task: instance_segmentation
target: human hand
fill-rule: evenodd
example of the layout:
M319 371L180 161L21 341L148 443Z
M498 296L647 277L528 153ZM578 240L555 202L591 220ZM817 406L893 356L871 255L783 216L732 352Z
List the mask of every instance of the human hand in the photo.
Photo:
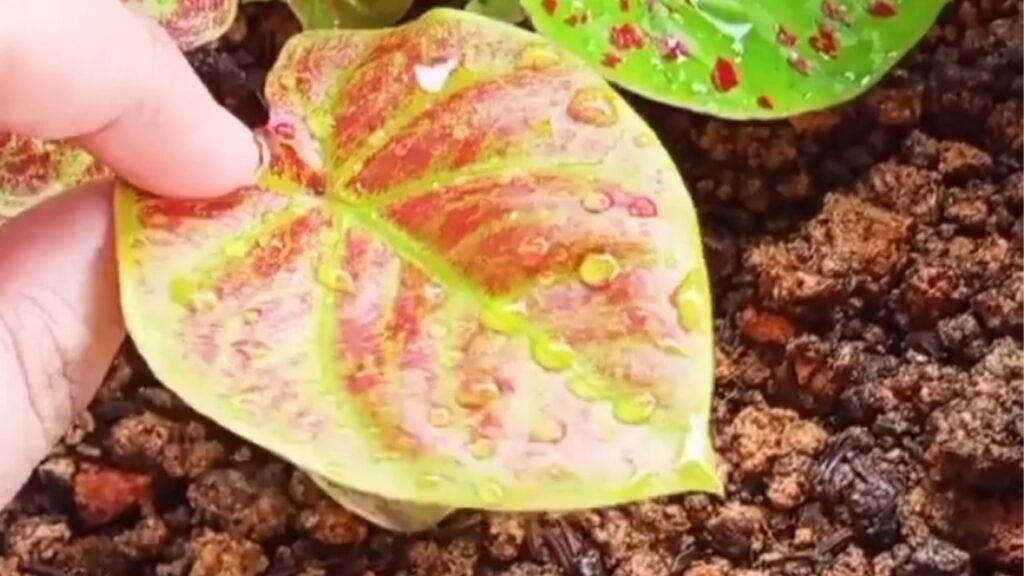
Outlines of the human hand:
M0 131L47 139L69 139L92 153L123 178L157 195L212 197L251 183L258 167L259 152L250 130L214 102L170 38L155 24L133 13L117 0L0 0ZM0 509L8 503L65 430L75 412L84 408L96 391L126 333L120 309L112 230L111 181L88 184L45 202L0 226Z

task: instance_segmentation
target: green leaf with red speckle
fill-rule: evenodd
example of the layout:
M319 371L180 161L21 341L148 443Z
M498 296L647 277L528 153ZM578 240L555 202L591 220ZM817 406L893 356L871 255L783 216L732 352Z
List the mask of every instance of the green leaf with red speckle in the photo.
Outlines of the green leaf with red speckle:
M303 28L307 30L340 28L349 29L378 28L392 25L404 16L413 4L413 0L286 0L296 15Z
M155 20L163 27L182 50L189 50L217 39L230 27L237 13L239 0L121 0L125 5L139 13Z
M738 119L779 118L828 107L853 99L878 81L930 28L948 0L764 0L753 2L727 0L521 0L537 31L574 53L621 87L656 101L722 117Z
M0 132L0 223L52 196L92 180L110 175L110 171L82 149L60 142L51 142ZM130 8L159 22L182 49L186 50L213 40L223 33L235 18L238 0L121 0Z
M202 414L334 485L411 505L509 510L558 510L597 507L690 490L721 491L708 431L713 379L712 307L697 217L683 181L651 129L602 78L539 36L466 11L436 9L410 24L386 30L305 32L289 40L267 82L271 119L264 132L270 161L257 186L211 201L164 200L121 186L115 200L123 310L131 336L156 376Z

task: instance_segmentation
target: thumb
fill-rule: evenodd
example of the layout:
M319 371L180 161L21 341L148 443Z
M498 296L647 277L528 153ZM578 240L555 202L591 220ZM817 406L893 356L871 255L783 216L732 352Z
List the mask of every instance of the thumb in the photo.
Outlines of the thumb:
M74 413L84 408L94 394L123 339L124 329L120 309L113 236L111 181L96 181L44 202L0 226L0 344L0 509L10 501L70 423Z

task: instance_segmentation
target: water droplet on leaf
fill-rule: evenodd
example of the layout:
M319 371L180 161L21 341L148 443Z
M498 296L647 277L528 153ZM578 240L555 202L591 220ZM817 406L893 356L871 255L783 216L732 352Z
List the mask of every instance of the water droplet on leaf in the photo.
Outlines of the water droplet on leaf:
M430 409L428 413L428 421L430 425L439 428L448 426L451 422L451 411L447 408L443 406L435 406Z
M353 288L354 281L352 277L348 272L330 261L326 261L317 267L316 276L317 282L329 290L340 292L350 292Z
M613 413L616 419L626 424L637 425L645 423L650 420L658 404L656 397L650 392L642 393L617 399L614 403L613 409Z
M456 402L464 408L472 410L479 409L485 407L501 396L501 392L500 388L496 382L489 380L465 383L456 390Z
M500 485L493 481L485 481L477 487L478 494L485 503L494 504L500 501L504 497L504 492Z
M469 446L470 453L474 458L482 460L492 457L495 452L495 446L493 441L488 438L479 437L472 441Z
M613 203L612 198L607 194L603 192L592 192L587 194L582 198L581 203L585 210L592 213L600 213L609 209Z
M414 66L414 73L417 83L421 89L431 93L436 93L441 91L452 73L458 64L458 58L452 58L435 65L428 65L418 64Z
M558 56L552 48L543 43L534 43L523 48L517 55L515 61L515 67L522 70L540 70L548 68L558 63Z
M565 437L565 425L560 421L549 418L545 418L535 422L531 430L530 437L531 441L543 443L558 443Z
M205 311L212 309L218 303L219 299L214 291L202 287L199 281L192 277L180 277L172 281L171 288L171 294L172 300L194 312Z
M590 287L600 289L609 286L618 276L621 271L621 267L618 261L613 255L604 253L592 253L585 256L578 270L579 277L584 284Z
M579 374L569 380L569 390L578 397L585 400L591 401L602 400L610 397L611 392L606 382L596 376Z
M247 324L251 325L256 323L261 319L263 314L261 309L257 307L251 307L243 310L243 321Z
M672 295L672 302L677 311L680 324L686 330L695 332L705 330L706 307L698 288L699 273L695 272L688 275Z
M581 123L603 127L614 125L618 118L618 112L614 101L606 89L602 87L591 87L579 90L574 94L568 106L567 112L571 119Z
M534 265L539 263L547 254L550 248L550 243L547 238L538 235L526 238L519 245L517 249L517 253L527 265Z
M558 372L568 369L575 361L575 353L569 345L563 342L545 339L535 339L531 346L531 352L534 359L541 367L549 371Z
M508 303L494 303L485 307L479 319L486 328L500 333L511 334L522 332L526 328L527 318L525 310L522 306Z

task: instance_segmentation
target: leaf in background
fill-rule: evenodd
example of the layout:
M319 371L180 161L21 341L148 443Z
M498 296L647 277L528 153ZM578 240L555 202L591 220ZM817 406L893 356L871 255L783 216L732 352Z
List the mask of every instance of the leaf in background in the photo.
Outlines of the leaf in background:
M413 4L413 0L286 0L296 15L305 30L341 28L346 29L379 28L393 25L404 16Z
M184 52L219 38L230 26L235 18L238 7L238 0L121 0L125 5L141 14L157 21L170 35Z
M512 24L516 24L523 21L526 17L519 0L469 0L465 8L465 10L483 15L492 18Z
M927 32L945 5L945 0L702 0L589 0L583 3L567 0L522 0L537 31L581 57L610 80L635 93L663 103L728 118L778 118L827 107L852 99L874 84Z
M73 147L57 142L47 142L0 132L0 224L48 198L93 179L107 175L107 170L93 160L91 156Z
M52 196L94 179L110 175L109 171L83 150L60 142L49 142L0 132L0 223ZM122 0L128 7L156 20L166 29L183 51L218 38L230 25L236 14L238 0Z
M305 32L289 40L267 82L272 118L265 132L271 161L258 186L207 202L157 198L122 186L115 201L123 310L133 340L155 374L194 408L236 433L336 485L411 504L510 510L558 510L602 506L688 490L720 491L708 429L713 377L711 302L696 213L679 174L649 127L601 77L532 33L466 11L435 9L411 24L387 30Z

